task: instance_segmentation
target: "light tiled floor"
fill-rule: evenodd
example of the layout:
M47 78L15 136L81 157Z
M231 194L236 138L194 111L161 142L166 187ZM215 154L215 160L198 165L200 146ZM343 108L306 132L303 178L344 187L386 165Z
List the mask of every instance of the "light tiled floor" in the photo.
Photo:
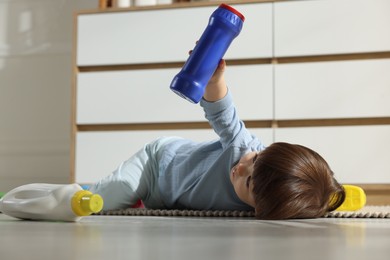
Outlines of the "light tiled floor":
M80 259L133 259L137 260L146 259L211 259L215 260L222 259L271 259L305 260L362 259L390 259L390 219L322 219L279 221L262 221L250 219L216 218L197 218L102 216L87 217L76 223L20 221L0 214L0 259L4 260L35 259L65 259L69 260Z

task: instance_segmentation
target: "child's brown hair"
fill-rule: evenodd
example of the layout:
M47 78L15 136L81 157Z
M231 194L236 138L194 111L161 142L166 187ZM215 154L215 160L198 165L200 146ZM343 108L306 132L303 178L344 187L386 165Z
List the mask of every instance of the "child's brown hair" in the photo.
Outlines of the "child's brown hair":
M304 146L286 143L274 143L259 154L254 167L254 171L252 176L255 201L256 218L261 219L280 219L303 218L314 218L323 216L326 212L331 211L339 207L343 202L345 198L345 192L342 186L336 181L330 168L326 161L316 152Z

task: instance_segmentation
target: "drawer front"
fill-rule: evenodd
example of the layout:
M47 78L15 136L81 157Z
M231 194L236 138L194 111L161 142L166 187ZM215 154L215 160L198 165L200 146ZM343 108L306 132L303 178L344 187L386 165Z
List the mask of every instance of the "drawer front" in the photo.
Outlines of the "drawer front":
M288 56L313 55L365 52L390 51L390 1L386 0L340 0L336 1L328 0L319 0L317 1L294 1L275 3L275 55L279 57Z
M276 119L294 119L368 117L386 117L390 116L390 104L389 100L390 94L390 60L381 60L349 61L337 62L309 63L277 65L275 69L275 113Z
M173 93L169 88L172 79L179 69L159 69L157 70L138 70L107 72L79 73L77 84L77 124L135 123L184 122L205 121L202 107L192 104ZM271 65L247 65L227 67L226 78L229 89L233 94L235 103L240 114L240 118L244 120L263 119L272 119L272 69Z
M275 130L275 140L280 141L300 144L308 147L316 151L325 158L335 173L336 178L343 183L390 183L390 163L389 159L390 133L390 126L351 126L349 127L327 127L297 128L284 128Z
M78 66L97 65L152 63L185 61L189 50L193 49L196 42L200 37L207 25L210 16L216 7L185 8L107 13L78 15L77 22L77 62ZM244 4L233 6L244 14L246 18L241 34L234 41L224 57L230 59L235 58L272 57L272 4Z
M75 169L75 182L84 184L93 183L113 172L120 163L126 160L140 149L147 143L161 136L178 136L190 139L196 141L205 141L212 140L217 138L216 134L210 129L208 130L185 130L135 131L113 132L79 132L77 135L76 160ZM250 129L251 132L261 138L265 144L269 145L272 141L272 131L269 129Z

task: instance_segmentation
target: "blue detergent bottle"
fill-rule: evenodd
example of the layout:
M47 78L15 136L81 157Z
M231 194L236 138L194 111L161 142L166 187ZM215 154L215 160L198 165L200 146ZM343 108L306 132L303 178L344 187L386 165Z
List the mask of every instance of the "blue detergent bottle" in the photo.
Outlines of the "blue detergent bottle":
M212 14L209 20L209 22L199 41L181 70L174 78L170 86L171 90L193 103L198 103L203 95L208 82L215 71L220 61L223 57L234 38L239 34L242 28L245 17L235 9L230 6L222 3Z

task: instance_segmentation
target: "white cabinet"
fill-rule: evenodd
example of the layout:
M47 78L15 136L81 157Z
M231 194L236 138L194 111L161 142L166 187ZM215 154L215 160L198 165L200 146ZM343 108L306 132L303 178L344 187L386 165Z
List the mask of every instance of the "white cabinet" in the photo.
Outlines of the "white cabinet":
M79 15L77 19L78 26L77 35L77 65L82 66L92 65L123 64L154 63L185 61L188 56L188 51L192 49L206 27L211 14L217 6L208 7L179 8L173 9L143 10L131 12L102 13ZM260 57L272 57L272 4L263 4L261 5L234 5L237 9L245 15L246 20L240 36L233 42L226 55L228 59Z
M179 69L149 69L147 70L135 70L79 73L77 83L77 124L84 124L154 123L173 122L188 122L205 121L203 110L197 105L192 104L173 93L169 88L172 79ZM241 119L248 120L272 119L272 109L273 89L272 82L272 65L243 65L241 66L229 66L226 77L230 90L234 96L234 100L239 110ZM262 103L258 100L261 95Z
M334 62L324 62L292 64L283 64L275 67L275 118L279 120L282 119L311 119L344 118L379 117L385 117L390 115L390 59L383 60L342 61Z
M315 1L299 1L277 2L274 4L275 8L274 14L275 26L275 55L280 57L291 56L336 54L366 52L373 52L386 51L390 50L390 17L389 13L390 7L390 1L386 0L319 0Z
M80 73L78 78L77 107L77 124L108 124L131 123L166 122L189 121L205 121L202 111L200 107L180 98L169 89L169 85L173 77L177 71L176 69L162 69L158 70L139 70L119 71Z

